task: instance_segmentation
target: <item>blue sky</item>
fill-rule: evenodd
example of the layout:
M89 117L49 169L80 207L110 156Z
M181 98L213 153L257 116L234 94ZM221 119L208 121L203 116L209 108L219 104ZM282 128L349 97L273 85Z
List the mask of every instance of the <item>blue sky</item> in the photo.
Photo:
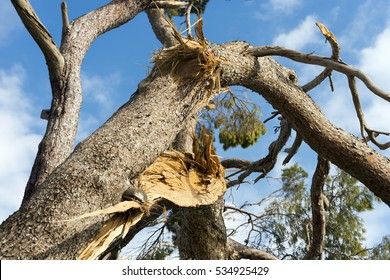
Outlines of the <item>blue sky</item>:
M278 45L327 56L332 52L315 25L316 20L324 23L337 37L341 46L341 59L364 71L382 88L390 90L390 76L388 69L390 62L390 3L386 0L365 0L360 1L334 0L319 1L299 0L266 0L260 1L228 0L210 0L204 15L204 32L207 39L215 43L222 43L234 40L243 40L255 45ZM38 118L42 109L49 108L51 95L46 64L40 51L23 26L9 1L0 1L0 217L0 222L18 208L39 142L44 133L46 122ZM145 77L150 65L150 57L160 46L151 30L146 15L142 13L126 25L102 36L93 44L82 65L82 77L84 96L77 141L82 140L97 128L120 106L127 101L139 82ZM335 93L330 93L327 83L310 93L333 123L352 133L358 134L359 126L353 109L346 79L343 75L334 74ZM374 128L390 131L390 105L372 94L359 84L363 105L368 123ZM60 0L33 0L31 4L59 46L61 30ZM390 209L383 204L375 212L363 215L367 226L367 237L369 244L379 243L382 235L390 233ZM220 157L243 157L253 160L263 157L267 151L267 143L276 137L272 131L275 122L268 125L269 133L256 145L245 150L239 148L225 152L217 145ZM71 20L109 1L81 1L69 0L68 5ZM278 57L283 64L297 70L301 85L310 80L323 69L318 67L300 65ZM254 186L243 186L239 193L240 199L244 201L256 195L260 197L277 183L266 180ZM299 162L310 174L313 170L315 156L305 144L292 162ZM246 94L260 104L265 119L273 109L262 98L244 90L241 93ZM281 171L276 171L270 175L277 178ZM177 24L181 23L182 19L176 19ZM280 159L276 167L281 168Z

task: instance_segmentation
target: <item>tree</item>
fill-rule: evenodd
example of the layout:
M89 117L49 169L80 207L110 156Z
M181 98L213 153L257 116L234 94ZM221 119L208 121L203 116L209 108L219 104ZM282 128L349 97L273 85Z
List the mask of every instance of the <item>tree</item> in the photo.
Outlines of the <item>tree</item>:
M50 109L43 112L42 117L48 120L47 129L39 148L20 209L7 219L0 227L1 258L32 259L52 258L73 259L94 239L104 224L112 219L107 215L72 221L74 217L118 204L130 181L134 185L137 178L172 144L175 150L183 152L177 157L190 167L201 166L199 162L216 167L220 163L208 164L216 158L210 145L195 145L201 153L187 154L192 140L186 127L193 128L195 116L224 88L234 85L241 85L263 96L275 109L281 121L278 138L269 147L269 155L255 162L229 160L222 162L225 168L240 167L241 175L227 183L228 188L240 183L253 172L261 172L256 181L264 177L275 165L277 155L285 145L292 130L296 130L298 136L289 154L290 158L295 154L301 142L305 142L320 156L311 187L313 235L307 258L315 258L323 252L325 222L324 217L323 186L327 177L329 161L355 177L386 204L390 205L390 187L389 160L368 145L368 140L383 150L389 147L389 143L379 143L377 137L386 133L370 129L365 122L354 80L359 78L371 91L389 102L390 96L376 86L361 72L341 62L337 42L332 33L319 23L319 28L332 46L333 53L331 58L320 57L313 54L306 55L290 50L277 47L256 47L244 42L235 42L219 45L206 41L202 33L202 20L196 26L197 35L183 40L170 21L164 20L162 9L184 4L159 1L160 9L151 1L115 0L69 23L66 4L62 4L63 31L61 45L57 46L28 1L11 0L25 26L44 54L48 68L53 97ZM82 97L80 69L83 58L94 40L102 34L126 23L143 10L147 12L155 34L165 48L154 56L155 67L128 101L102 126L72 151L77 127ZM181 224L177 234L181 258L204 259L228 259L244 257L271 259L276 257L262 251L255 251L228 240L222 216L224 207L223 198L211 199L206 196L206 205L180 208ZM306 94L335 70L347 75L356 110L361 124L362 136L364 141L338 128L325 118L317 104ZM97 257L110 258L143 228L154 221L167 210L178 207L169 199L156 199L146 210L142 202L127 203L138 206L125 215L139 211L147 215L129 229L125 237L116 239ZM275 62L269 55L282 55L301 62L325 66L324 72L311 83L301 87L294 72ZM213 179L205 168L202 184L207 185ZM221 175L217 168L213 175Z

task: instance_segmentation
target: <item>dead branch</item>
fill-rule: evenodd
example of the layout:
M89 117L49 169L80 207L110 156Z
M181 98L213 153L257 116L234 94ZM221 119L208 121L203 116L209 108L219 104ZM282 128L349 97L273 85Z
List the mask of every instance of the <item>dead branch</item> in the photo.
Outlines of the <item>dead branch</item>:
M227 187L229 187L240 184L250 175L254 172L258 172L262 174L254 180L255 183L266 176L273 168L275 166L277 159L279 153L286 143L290 135L291 131L291 127L285 119L282 119L281 123L280 132L278 137L275 141L270 144L269 148L269 152L267 156L259 160L252 163L247 167L245 169L239 170L237 174L240 173L241 172L237 179L228 182ZM232 174L231 176L236 174Z
M339 61L340 59L340 48L336 38L331 31L329 31L327 27L321 23L317 22L316 24L319 28L321 32L324 36L331 46L332 50L332 54L331 59L335 61ZM328 68L326 68L315 78L311 81L304 85L302 88L305 92L307 92L311 90L320 84L328 77L330 81L331 90L333 93L334 89L332 79L331 80L332 69Z
M382 132L373 130L369 128L364 118L364 115L360 101L355 79L353 76L348 76L348 82L352 97L356 113L359 120L361 134L364 140L366 141L370 140L371 141L378 147L383 150L389 148L390 146L390 141L385 143L379 143L376 138L379 134L390 136L390 133L386 132ZM365 133L366 131L367 133L368 139L366 138Z
M68 11L66 2L62 2L61 5L62 23L62 41L67 32L68 32L69 28L69 22Z
M187 8L185 13L187 29L187 34L188 36L192 36L191 27L191 12L193 5L193 3L190 3Z
M252 161L236 158L229 158L231 159L226 159L221 161L221 165L222 164L224 168L228 169L229 168L238 168L242 169L246 168L252 163L253 163Z
M156 1L152 1L154 2L150 4L148 8L155 8L156 6L163 9L174 9L183 8L189 4L189 2L175 1L163 1L158 0Z
M288 153L288 154L284 160L283 163L283 165L286 165L297 152L302 143L302 138L298 132L296 132L296 136L292 145L290 148L286 148L284 151Z
M230 238L229 237L228 242L229 246L233 249L236 259L240 259L261 260L277 260L277 258L273 255L258 249L251 248L244 245Z
M28 1L18 0L11 0L18 14L26 28L37 44L43 53L47 64L52 78L57 80L60 79L61 74L64 66L64 59L60 52L59 48L58 48L49 32L42 23L35 12L33 8Z
M357 69L351 66L339 61L335 61L329 58L312 54L306 54L293 50L277 46L265 46L261 47L249 47L246 52L256 57L271 56L283 56L295 61L307 64L319 65L342 73L348 76L353 76L358 78L365 84L368 89L378 96L389 102L390 102L390 95L384 91L368 78L364 73Z

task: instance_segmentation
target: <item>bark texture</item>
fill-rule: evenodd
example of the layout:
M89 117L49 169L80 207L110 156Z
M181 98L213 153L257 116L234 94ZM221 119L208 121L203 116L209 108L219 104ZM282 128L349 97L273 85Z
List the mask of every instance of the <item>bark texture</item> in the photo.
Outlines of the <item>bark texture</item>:
M177 86L169 77L159 77L154 80L143 83L143 87L100 128L88 138L77 146L71 156L52 173L45 181L39 190L30 200L2 224L0 230L1 249L0 250L0 259L74 259L81 248L85 247L90 240L94 237L105 219L99 218L68 222L62 221L70 218L115 204L120 201L121 195L127 187L126 182L133 179L152 163L161 152L168 148L189 117L195 115L203 105L203 96L207 95L198 87L188 84L182 87Z
M196 208L181 208L182 216L182 220L178 234L178 239L177 241L181 259L203 259L205 260L230 259L230 252L227 240L226 229L222 215L224 206L224 200L222 198L212 205L201 206Z

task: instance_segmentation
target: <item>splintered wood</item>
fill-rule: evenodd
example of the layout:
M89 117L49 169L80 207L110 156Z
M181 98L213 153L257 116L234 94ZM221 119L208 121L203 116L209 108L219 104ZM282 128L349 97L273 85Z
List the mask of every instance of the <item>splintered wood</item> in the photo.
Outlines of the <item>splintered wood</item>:
M125 237L132 226L135 225L152 206L162 200L168 200L179 206L186 207L194 207L212 204L225 193L226 189L224 170L214 149L211 137L204 132L202 144L196 139L194 140L193 153L183 153L176 151L169 151L164 153L156 159L154 163L139 176L138 181L138 188L142 189L146 194L148 198L147 203L143 203L135 201L124 201L110 207L90 213L82 215L73 219L75 220L103 214L114 214L106 223L98 235L80 254L78 259L96 259L105 251L114 240Z

